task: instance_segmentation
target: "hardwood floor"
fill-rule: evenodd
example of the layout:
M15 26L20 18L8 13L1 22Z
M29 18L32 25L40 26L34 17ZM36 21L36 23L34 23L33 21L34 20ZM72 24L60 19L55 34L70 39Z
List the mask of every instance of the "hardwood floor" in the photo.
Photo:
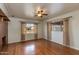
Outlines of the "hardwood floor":
M8 46L8 50L5 46L3 49L3 51L9 51L5 54L12 55L79 55L79 51L66 47L62 45L60 45L56 43L52 42L42 39L38 40L34 40L25 42L10 44Z

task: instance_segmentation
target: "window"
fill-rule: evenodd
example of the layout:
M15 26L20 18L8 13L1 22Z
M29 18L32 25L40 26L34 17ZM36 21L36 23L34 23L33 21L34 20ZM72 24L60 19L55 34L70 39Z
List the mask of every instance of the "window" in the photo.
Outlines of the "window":
M36 25L34 24L25 24L24 32L27 33L36 33Z

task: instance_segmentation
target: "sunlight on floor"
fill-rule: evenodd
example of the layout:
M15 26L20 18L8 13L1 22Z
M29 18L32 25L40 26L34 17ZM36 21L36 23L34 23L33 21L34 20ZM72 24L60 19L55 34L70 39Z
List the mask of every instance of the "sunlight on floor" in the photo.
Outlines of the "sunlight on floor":
M25 48L25 53L34 54L35 54L35 45L30 45L26 47Z

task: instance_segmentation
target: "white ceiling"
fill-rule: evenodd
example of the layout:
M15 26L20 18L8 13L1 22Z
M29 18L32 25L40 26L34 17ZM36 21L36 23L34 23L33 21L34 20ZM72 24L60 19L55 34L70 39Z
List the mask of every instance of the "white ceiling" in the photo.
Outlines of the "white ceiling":
M77 3L6 3L5 6L8 11L8 12L11 16L20 17L26 19L46 19L54 17L65 13L79 9L79 4ZM34 13L38 6L39 7L40 6L42 8L46 9L48 14L48 16L46 16L42 18L41 18L34 16Z

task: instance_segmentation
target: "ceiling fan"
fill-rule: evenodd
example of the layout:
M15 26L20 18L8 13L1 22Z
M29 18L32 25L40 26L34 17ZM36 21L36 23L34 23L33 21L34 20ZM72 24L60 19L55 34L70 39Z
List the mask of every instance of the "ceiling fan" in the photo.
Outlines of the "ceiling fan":
M35 17L36 16L43 18L41 17L46 16L49 14L47 14L45 9L41 9L40 7L38 8L37 9L35 13Z

